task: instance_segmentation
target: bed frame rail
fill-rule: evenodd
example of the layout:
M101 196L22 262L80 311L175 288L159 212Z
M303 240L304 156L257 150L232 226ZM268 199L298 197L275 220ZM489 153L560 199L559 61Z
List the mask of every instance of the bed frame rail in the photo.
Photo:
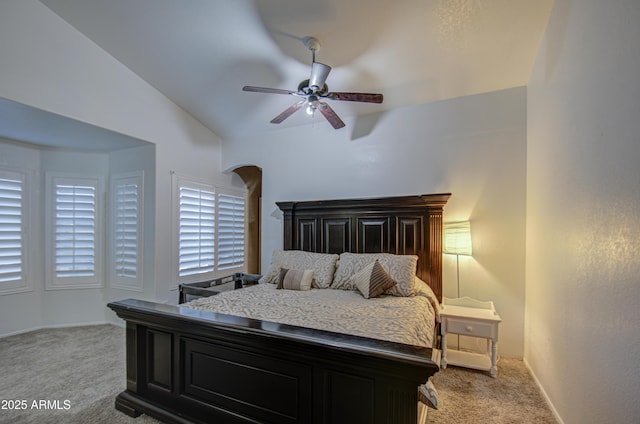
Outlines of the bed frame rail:
M127 389L116 398L116 408L134 417L144 413L169 423L206 422L245 423L311 424L346 422L399 424L416 422L418 396L417 387L438 371L437 350L209 312L130 299L111 303L107 305L126 321Z

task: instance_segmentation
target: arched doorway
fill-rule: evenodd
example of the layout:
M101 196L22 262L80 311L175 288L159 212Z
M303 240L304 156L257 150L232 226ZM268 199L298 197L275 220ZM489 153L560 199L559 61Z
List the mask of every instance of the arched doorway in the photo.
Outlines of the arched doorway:
M245 249L247 273L256 274L261 274L261 196L262 188L262 169L256 166L242 166L233 170L243 181L247 189L247 201L246 205L247 225L246 250Z

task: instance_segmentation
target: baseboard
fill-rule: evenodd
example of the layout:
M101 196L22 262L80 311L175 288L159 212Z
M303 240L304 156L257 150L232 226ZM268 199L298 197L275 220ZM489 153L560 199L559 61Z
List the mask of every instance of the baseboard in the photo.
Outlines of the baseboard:
M546 402L553 414L559 424L564 424L564 422L547 394L544 388L541 384L535 373L525 358L523 358L523 362L525 366L531 375L534 381L544 398Z
M40 326L4 334L0 334L0 339L13 336L27 333L40 330L47 329L68 328L88 326L103 325L116 325L115 323L104 321L100 322L96 322L74 323L60 324L48 325Z

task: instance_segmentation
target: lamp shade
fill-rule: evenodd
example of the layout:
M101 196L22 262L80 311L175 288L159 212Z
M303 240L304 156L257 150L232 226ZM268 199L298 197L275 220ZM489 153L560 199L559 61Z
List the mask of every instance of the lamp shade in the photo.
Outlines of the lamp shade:
M470 226L470 222L467 221L460 222L444 223L443 228L443 253L450 254L472 256L472 246Z

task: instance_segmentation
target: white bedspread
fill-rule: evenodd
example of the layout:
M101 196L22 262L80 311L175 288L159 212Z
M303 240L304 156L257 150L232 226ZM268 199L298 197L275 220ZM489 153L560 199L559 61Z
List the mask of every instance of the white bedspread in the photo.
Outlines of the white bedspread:
M298 326L379 339L426 347L432 347L435 322L435 314L431 304L424 296L404 297L387 296L379 298L366 299L356 291L332 289L314 289L307 291L277 290L274 284L260 284L239 290L231 290L206 298L200 298L181 305L192 308Z

